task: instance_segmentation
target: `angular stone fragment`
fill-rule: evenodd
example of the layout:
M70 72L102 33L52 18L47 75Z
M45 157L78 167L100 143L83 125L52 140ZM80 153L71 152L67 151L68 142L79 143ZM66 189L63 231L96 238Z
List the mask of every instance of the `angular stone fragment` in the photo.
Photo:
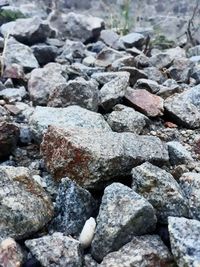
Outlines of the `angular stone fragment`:
M150 203L143 198L128 187L122 184L118 183L113 183L105 189L97 219L97 226L95 236L92 243L92 255L97 261L101 261L109 252L115 251L131 240L134 235L142 235L150 232L154 230L156 222L156 217L153 208Z
M118 51L111 48L107 48L107 47L105 48L97 55L95 63L95 66L103 67L107 67L111 65L115 60L119 59L125 55L127 55L124 52Z
M138 79L146 79L148 78L146 74L145 74L143 70L140 70L134 67L128 66L123 66L125 67L121 67L120 70L120 71L124 71L130 73L130 86L134 86Z
M21 100L27 96L27 93L24 87L19 87L21 88L7 88L3 90L0 91L0 98L3 98L6 102L10 103L14 102L23 101Z
M37 106L29 119L29 123L34 139L39 142L41 141L44 133L47 129L49 125L51 125L63 128L80 127L91 129L98 129L104 131L111 131L111 129L101 114L87 110L78 106L74 105L75 106L70 106L65 108L43 107Z
M44 44L37 44L31 47L36 58L38 62L41 66L43 66L51 62L54 62L58 52L58 48L55 46Z
M138 33L137 33L131 32L133 33L130 33L121 37L120 40L124 45L126 48L130 48L134 46L134 47L138 47L140 48L144 43L144 36L142 34Z
M115 110L113 112L109 114L107 121L113 131L118 132L132 132L137 134L141 133L143 129L149 125L150 121L146 116L136 111L132 108L127 107L119 104L120 105L116 105L113 109Z
M69 178L64 178L61 182L60 187L59 185L58 195L57 195L55 208L56 216L53 220L50 228L57 232L61 232L67 235L74 235L78 236L80 233L86 221L86 220L90 218L94 210L95 206L95 201L91 195L87 190L80 187L73 182Z
M158 96L152 94L147 91L148 90L142 89L137 89L135 90L127 90L125 97L134 108L139 111L150 117L162 116L163 114L164 108L163 106L164 102L162 98Z
M145 89L151 93L156 93L160 90L161 86L155 81L147 79L139 79L134 86L135 89Z
M136 192L146 198L153 206L155 208L158 219L161 223L166 223L168 216L175 216L179 217L184 216L188 216L188 207L187 202L184 197L184 195L179 185L176 181L171 174L147 162L132 169L132 179L133 177L132 187Z
M170 240L172 252L174 256L178 266L183 267L181 266L188 267L198 267L200 264L200 240L199 236L200 228L200 222L196 220L191 220L181 217L183 218L173 217L169 217L168 222L168 227L170 236Z
M153 266L174 267L173 258L168 249L163 243L159 236L155 235L146 235L138 237L133 237L133 239L119 250L117 252L113 252L109 254L105 257L99 267L115 267L113 266L122 267L133 267L131 266L138 267L148 267Z
M60 180L61 178L66 176L75 180L78 184L86 186L91 186L103 181L118 177L123 177L130 174L132 167L136 166L141 163L147 161L157 164L161 164L168 161L168 153L166 149L166 145L157 138L148 136L141 136L131 133L122 133L95 131L81 128L65 129L56 128L51 126L44 136L41 146L41 151L47 167L54 177L55 179Z
M47 267L67 267L65 266L74 267L82 267L82 263L83 259L82 252L80 247L80 243L76 240L72 238L65 236L61 233L54 233L53 235L49 235L36 239L28 240L24 243L39 262L40 262L42 266Z
M167 143L169 152L170 161L172 165L177 165L187 163L193 161L191 154L182 144L176 141L172 141Z
M200 85L198 85L194 87L179 94L176 94L166 99L164 104L166 111L170 114L177 124L182 125L188 128L194 129L200 127Z
M172 63L173 59L166 53L159 53L155 55L154 54L151 58L150 56L149 63L150 65L155 67L159 69L168 68Z
M16 239L22 239L27 237L36 232L46 225L53 217L53 205L50 199L40 185L34 181L28 169L23 167L18 167L0 166L0 197L1 201L0 210L0 237L12 237Z
M92 76L91 77L96 80L97 80L97 82L101 85L103 85L117 78L123 77L127 77L128 73L129 72L119 71L117 72L99 72L92 74Z
M191 173L185 173L179 178L180 186L188 202L190 214L190 217L193 219L199 220L200 222L200 175L199 173L195 173L189 172Z

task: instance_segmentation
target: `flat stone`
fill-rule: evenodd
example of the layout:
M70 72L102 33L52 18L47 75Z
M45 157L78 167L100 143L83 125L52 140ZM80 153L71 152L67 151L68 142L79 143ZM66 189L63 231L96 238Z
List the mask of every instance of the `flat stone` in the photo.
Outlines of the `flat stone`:
M170 237L171 248L176 262L177 262L178 266L191 267L191 266L198 267L200 264L200 240L199 236L200 228L200 222L196 220L191 220L181 217L183 218L173 217L169 217L168 222L168 226Z
M120 40L124 45L127 48L137 47L141 47L144 43L144 36L141 34L140 33L136 33L132 32L133 33L130 33L121 37Z
M133 239L116 252L109 253L103 260L99 267L111 267L116 266L120 267L124 266L129 267L141 267L141 266L145 267L154 266L173 267L174 265L173 258L168 249L163 243L159 236L155 235L145 235L143 236L133 237Z
M92 244L92 249L91 254L97 261L101 261L108 253L117 250L132 239L134 235L142 235L154 231L156 223L156 217L153 208L150 203L143 198L128 187L122 184L118 183L114 183L104 189L104 193L100 207L99 214L97 218L97 226L94 238Z
M18 102L25 98L27 96L27 92L24 87L19 87L21 88L7 88L3 90L0 91L0 98L4 99L5 101L9 103Z
M125 97L133 107L137 110L150 117L162 116L163 114L164 108L163 106L164 102L162 98L158 96L152 94L147 91L148 90L142 89L137 89L135 90L127 90Z
M120 36L114 31L112 30L106 29L108 30L102 30L100 36L100 38L99 39L103 41L106 45L112 48L117 49L121 46L122 47L123 47L123 43L119 41Z
M92 74L91 78L95 79L100 85L103 85L117 78L121 77L124 78L122 77L127 77L128 74L129 76L128 72L120 71L116 72L112 72L108 71L109 72L99 72Z
M176 141L172 141L167 143L169 152L170 161L172 165L176 165L185 164L189 162L193 161L191 154L182 144Z
M93 131L89 129L78 128L68 129L62 129L50 126L44 136L41 146L41 152L47 167L55 179L59 180L63 177L68 177L75 180L79 185L91 187L100 182L118 177L123 177L130 174L132 168L143 162L148 161L157 164L168 162L168 153L166 149L166 145L156 137L148 136L141 136L131 133L121 133L97 131Z
M148 78L144 71L142 70L140 70L134 67L128 66L125 66L121 67L120 71L125 71L129 73L130 73L130 86L134 86L138 79L146 79Z
M0 237L11 237L17 239L23 239L40 230L52 219L53 215L53 205L50 199L46 193L43 189L39 184L35 182L31 176L29 169L22 167L18 167L0 166L0 182L1 180L0 193L1 202L0 211Z
M118 51L111 48L109 48L105 47L103 50L98 53L97 58L96 56L95 66L101 67L105 67L105 68L109 66L116 60L126 55L124 52Z
M134 86L135 89L144 89L150 92L151 93L156 93L160 90L161 86L155 81L147 79L138 79Z
M147 162L141 165L134 168L131 173L133 178L132 182L132 186L133 190L148 200L153 206L155 208L158 219L161 223L166 223L168 216L188 216L188 208L187 201L185 201L184 195L179 185L176 181L171 174L162 169Z
M83 259L82 252L80 247L80 243L76 240L70 237L65 236L61 233L54 233L53 235L49 235L39 238L25 241L25 244L34 256L41 264L42 266L47 267L64 267L68 266L73 267L82 267L82 263Z

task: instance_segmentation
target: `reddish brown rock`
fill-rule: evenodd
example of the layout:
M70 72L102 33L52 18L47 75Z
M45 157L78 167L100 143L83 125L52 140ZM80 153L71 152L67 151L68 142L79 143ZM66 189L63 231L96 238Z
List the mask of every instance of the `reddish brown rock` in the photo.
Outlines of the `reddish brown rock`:
M139 89L137 90L128 90L125 95L125 97L134 108L139 111L150 117L162 116L163 114L164 109L163 106L163 99L160 97L152 94L147 91L148 90L143 89Z

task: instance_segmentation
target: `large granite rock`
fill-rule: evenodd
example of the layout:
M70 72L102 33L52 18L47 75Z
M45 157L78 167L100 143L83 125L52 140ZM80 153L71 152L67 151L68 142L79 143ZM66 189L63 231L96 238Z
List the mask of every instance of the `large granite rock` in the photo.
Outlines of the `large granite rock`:
M44 133L47 129L50 124L57 127L65 128L80 127L91 129L98 129L104 131L112 131L108 124L104 119L102 115L88 110L75 105L64 108L44 107L37 106L34 111L29 120L29 125L30 125L33 136L34 139L39 142L41 141Z
M170 114L177 124L182 125L188 128L194 129L200 127L200 100L199 102L200 96L200 85L198 85L194 87L179 94L176 94L166 99L164 104L166 111Z
M122 267L148 267L153 266L174 267L173 258L168 249L163 243L159 236L155 235L145 235L143 236L133 237L133 239L116 252L109 253L103 260L99 267L115 267L113 266Z
M140 194L148 200L153 206L155 208L158 219L162 223L167 223L168 216L175 216L179 217L184 216L188 216L188 207L183 194L180 187L171 174L147 162L143 164L132 169L132 175L133 178L132 187L139 195Z
M150 203L143 198L128 187L123 185L119 183L113 183L105 189L102 201L97 219L97 226L95 236L92 243L92 255L97 261L101 261L108 253L117 250L132 239L134 235L142 235L153 231L155 227L156 222L156 218L154 210Z
M22 239L27 237L36 232L46 225L53 217L53 205L50 199L41 186L32 178L30 173L28 169L23 167L18 167L0 166L0 196L1 200L0 213L0 237L12 237L16 239Z
M36 239L28 240L24 243L39 262L40 262L43 267L67 267L65 266L74 267L82 267L82 263L83 259L82 252L80 247L80 243L76 240L72 238L65 236L61 233L55 233L53 235L49 235Z
M184 218L173 217L169 217L168 222L168 227L170 236L170 240L172 252L174 256L178 266L183 267L198 267L200 264L200 240L199 236L200 228L200 222L196 220L191 220Z
M41 152L46 163L47 168L53 175L55 179L60 180L62 177L67 176L72 179L76 180L77 183L86 186L91 186L103 181L118 177L123 177L130 174L132 167L136 166L146 161L154 162L156 164L161 164L168 161L168 153L166 149L166 145L157 138L148 136L141 136L131 133L122 133L95 131L81 128L65 129L50 127L44 136L41 146Z

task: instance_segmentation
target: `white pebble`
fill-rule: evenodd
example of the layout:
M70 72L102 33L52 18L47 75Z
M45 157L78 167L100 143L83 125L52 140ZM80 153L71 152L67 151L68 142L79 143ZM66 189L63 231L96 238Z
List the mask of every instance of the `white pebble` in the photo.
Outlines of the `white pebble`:
M91 244L93 239L96 227L96 222L94 218L92 217L86 221L79 238L79 243L80 241L81 245L84 249L88 248Z

